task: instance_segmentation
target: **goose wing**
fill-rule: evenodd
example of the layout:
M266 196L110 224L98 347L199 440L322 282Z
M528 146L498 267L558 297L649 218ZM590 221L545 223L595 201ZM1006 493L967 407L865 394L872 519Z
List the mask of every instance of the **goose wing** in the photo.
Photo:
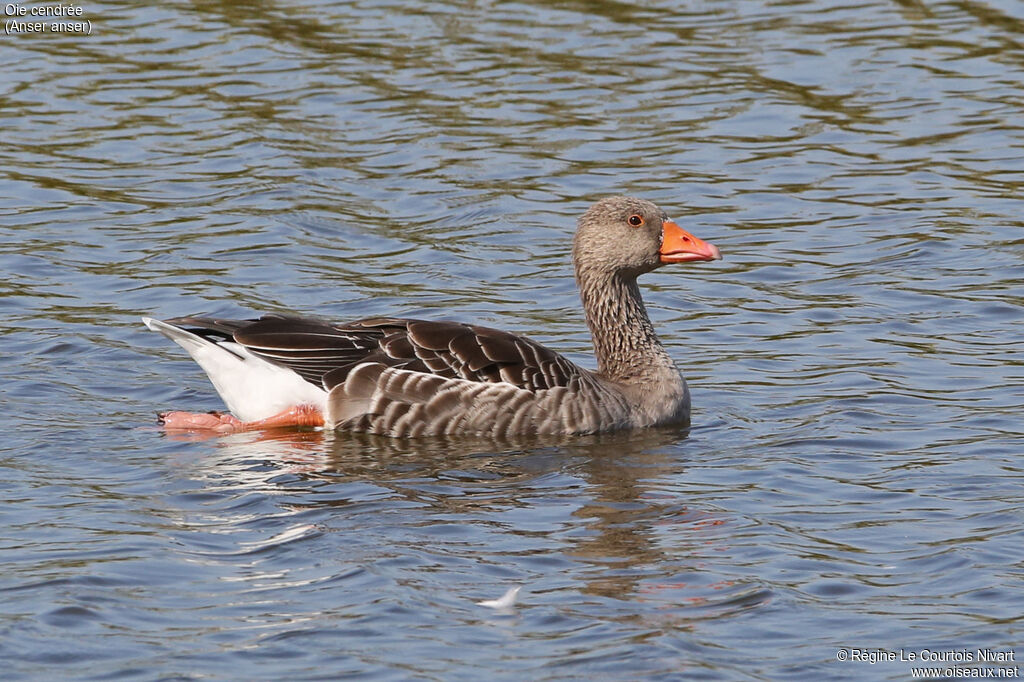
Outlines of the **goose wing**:
M561 387L575 387L587 372L557 353L525 337L486 327L457 323L398 318L372 318L341 324L311 318L271 314L255 320L229 320L200 317L186 317L167 321L213 341L232 341L243 346L254 355L293 371L309 382L328 391L345 382L352 370L361 364L370 363L446 378L485 383L504 383L532 391Z

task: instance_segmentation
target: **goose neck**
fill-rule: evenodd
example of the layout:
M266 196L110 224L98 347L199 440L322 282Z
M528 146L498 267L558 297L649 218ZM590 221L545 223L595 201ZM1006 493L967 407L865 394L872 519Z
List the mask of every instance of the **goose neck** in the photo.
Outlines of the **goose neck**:
M642 300L635 273L606 272L577 265L576 276L587 322L591 331L599 373L609 379L622 383L633 384L680 377L673 362L657 337Z

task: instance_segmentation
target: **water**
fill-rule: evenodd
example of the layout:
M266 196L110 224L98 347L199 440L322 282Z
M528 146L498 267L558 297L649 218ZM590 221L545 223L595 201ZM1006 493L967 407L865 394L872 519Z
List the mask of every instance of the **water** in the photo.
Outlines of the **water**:
M1021 490L1024 282L1024 12L1018 2L818 2L666 2L258 4L101 2L82 6L93 34L6 35L1 39L0 306L3 333L0 570L0 654L7 679L579 679L908 679L918 662L841 660L839 656L974 656L960 666L1019 671L1016 663L978 663L977 648L1021 655L1024 559ZM299 433L198 440L163 435L152 416L161 409L214 410L221 405L201 373L177 348L141 327L138 316L295 310L343 319L382 314L453 318L525 332L586 363L589 347L568 264L568 241L575 218L596 197L627 192L657 200L685 227L722 248L726 261L665 269L642 280L653 320L692 384L694 428L510 446L478 441L406 441ZM476 604L523 585L515 610L501 613Z

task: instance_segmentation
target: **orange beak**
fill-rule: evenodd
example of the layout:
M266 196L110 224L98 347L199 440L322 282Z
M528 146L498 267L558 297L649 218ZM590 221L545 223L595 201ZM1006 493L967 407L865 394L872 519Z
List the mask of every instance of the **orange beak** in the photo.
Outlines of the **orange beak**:
M722 257L717 247L696 237L682 229L679 225L672 221L664 221L663 226L663 235L660 253L660 260L664 263L673 263L697 261L708 261L721 259Z

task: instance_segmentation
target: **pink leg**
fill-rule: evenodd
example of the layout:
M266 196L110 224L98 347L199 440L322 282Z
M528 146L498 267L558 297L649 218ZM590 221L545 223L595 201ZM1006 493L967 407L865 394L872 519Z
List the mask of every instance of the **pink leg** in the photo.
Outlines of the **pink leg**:
M219 433L228 433L240 430L243 423L232 415L218 412L198 413L192 413L180 411L173 411L159 414L158 419L165 429L173 431L181 430L190 431L211 431Z
M225 434L243 431L300 426L321 426L325 423L319 409L309 405L299 405L267 418L250 422L244 422L231 415L218 412L200 413L191 413L178 411L162 413L157 417L167 430L206 431Z

